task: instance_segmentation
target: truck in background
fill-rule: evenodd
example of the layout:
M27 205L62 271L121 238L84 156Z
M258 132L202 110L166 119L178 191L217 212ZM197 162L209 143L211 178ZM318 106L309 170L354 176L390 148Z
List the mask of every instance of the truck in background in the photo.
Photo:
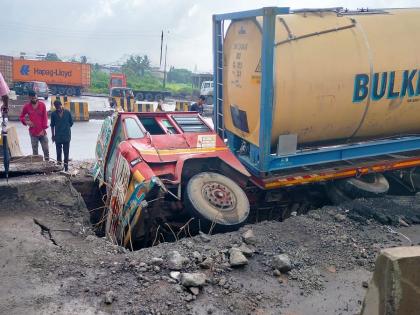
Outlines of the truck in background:
M206 100L207 101L205 101L207 105L212 105L213 103L213 90L214 88L213 81L203 81L201 87L200 92L200 96L204 96Z
M139 90L138 90L133 89L134 96L136 100L141 101L157 101L164 100L166 97L171 95L170 92L166 91ZM111 73L110 76L109 87L111 96L111 91L113 88L120 87L124 88L128 87L127 84L127 79L125 74L121 73Z
M115 87L127 87L127 82L126 77L124 74L120 73L111 73L110 75L109 88L110 90Z
M14 84L23 85L21 83L38 81L47 83L50 90L51 94L70 95L68 96L81 95L82 90L90 86L91 82L91 68L90 64L86 64L74 62L48 61L42 60L35 60L19 59L8 56L0 56L0 69L8 82L12 88Z

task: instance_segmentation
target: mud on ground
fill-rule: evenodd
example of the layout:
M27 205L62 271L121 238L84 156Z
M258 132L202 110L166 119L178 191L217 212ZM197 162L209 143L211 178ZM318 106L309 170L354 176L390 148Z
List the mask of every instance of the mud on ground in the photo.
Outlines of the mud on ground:
M418 226L391 229L370 219L361 221L349 219L350 207L325 207L302 216L292 217L283 222L262 222L243 227L240 231L210 236L200 235L173 243L166 243L134 252L130 252L94 235L89 222L89 213L83 200L64 175L36 176L12 178L9 183L0 182L0 284L0 314L263 314L355 314L359 312L367 285L379 250L385 247L408 244L408 240L396 231L405 234L416 244L419 240ZM285 253L290 259L290 271L281 272L273 267L274 256ZM240 247L247 254L240 267L232 267L232 247ZM182 273L199 273L197 283L190 287ZM253 232L244 245L243 232ZM416 203L415 197L411 197L411 203Z

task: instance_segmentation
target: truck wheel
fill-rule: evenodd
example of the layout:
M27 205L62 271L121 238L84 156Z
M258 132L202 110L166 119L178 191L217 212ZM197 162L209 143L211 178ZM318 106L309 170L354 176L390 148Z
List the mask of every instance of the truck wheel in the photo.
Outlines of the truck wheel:
M142 101L146 98L144 98L144 94L140 92L136 94L136 98L138 101Z
M388 192L389 188L389 184L386 178L382 174L378 173L374 173L365 175L359 178L350 178L336 181L327 186L328 191L327 192L331 200L335 203L339 203L353 199L362 198L370 198L379 197L384 195Z
M159 93L157 94L156 94L154 98L157 102L163 99L163 95Z
M66 91L66 88L64 87L58 87L58 94L63 95L65 95Z
M188 182L185 192L185 204L193 217L204 220L208 224L215 223L226 228L235 229L242 225L249 215L250 207L248 199L245 193L234 181L223 175L211 172L202 172L192 177Z
M148 92L145 96L146 100L150 102L152 102L154 99L153 94L149 93Z
M66 92L68 96L74 96L76 92L75 89L76 88L70 87L68 88L67 88Z
M212 105L213 103L213 96L210 95L206 97L206 104L208 105Z

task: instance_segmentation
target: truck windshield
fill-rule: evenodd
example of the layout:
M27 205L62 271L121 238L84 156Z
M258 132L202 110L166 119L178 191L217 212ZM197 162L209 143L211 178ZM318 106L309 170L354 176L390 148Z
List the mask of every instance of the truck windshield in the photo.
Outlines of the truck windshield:
M140 127L134 118L126 118L125 120L125 124L127 136L130 139L134 139L143 138L144 136L144 134L140 128Z
M114 86L122 86L122 79L118 78L112 78L111 81L111 85Z
M140 118L140 120L145 129L152 135L161 135L166 134L162 128L160 126L157 121L153 118L149 118L142 117L144 118Z

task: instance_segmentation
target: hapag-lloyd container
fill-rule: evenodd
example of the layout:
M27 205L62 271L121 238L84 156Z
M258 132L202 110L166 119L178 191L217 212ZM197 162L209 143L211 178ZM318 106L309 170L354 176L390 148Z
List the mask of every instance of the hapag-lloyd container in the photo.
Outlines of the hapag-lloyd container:
M303 12L277 16L275 29L274 104L271 143L276 144L280 135L296 134L300 144L348 139L365 139L420 132L420 9L397 9L371 14L339 14L332 12ZM262 18L233 21L227 31L223 47L224 57L223 89L225 126L227 130L258 146L260 126L260 101Z
M90 64L75 63L71 62L47 61L17 59L13 59L13 82L32 81L43 81L49 84L86 87L90 85Z

